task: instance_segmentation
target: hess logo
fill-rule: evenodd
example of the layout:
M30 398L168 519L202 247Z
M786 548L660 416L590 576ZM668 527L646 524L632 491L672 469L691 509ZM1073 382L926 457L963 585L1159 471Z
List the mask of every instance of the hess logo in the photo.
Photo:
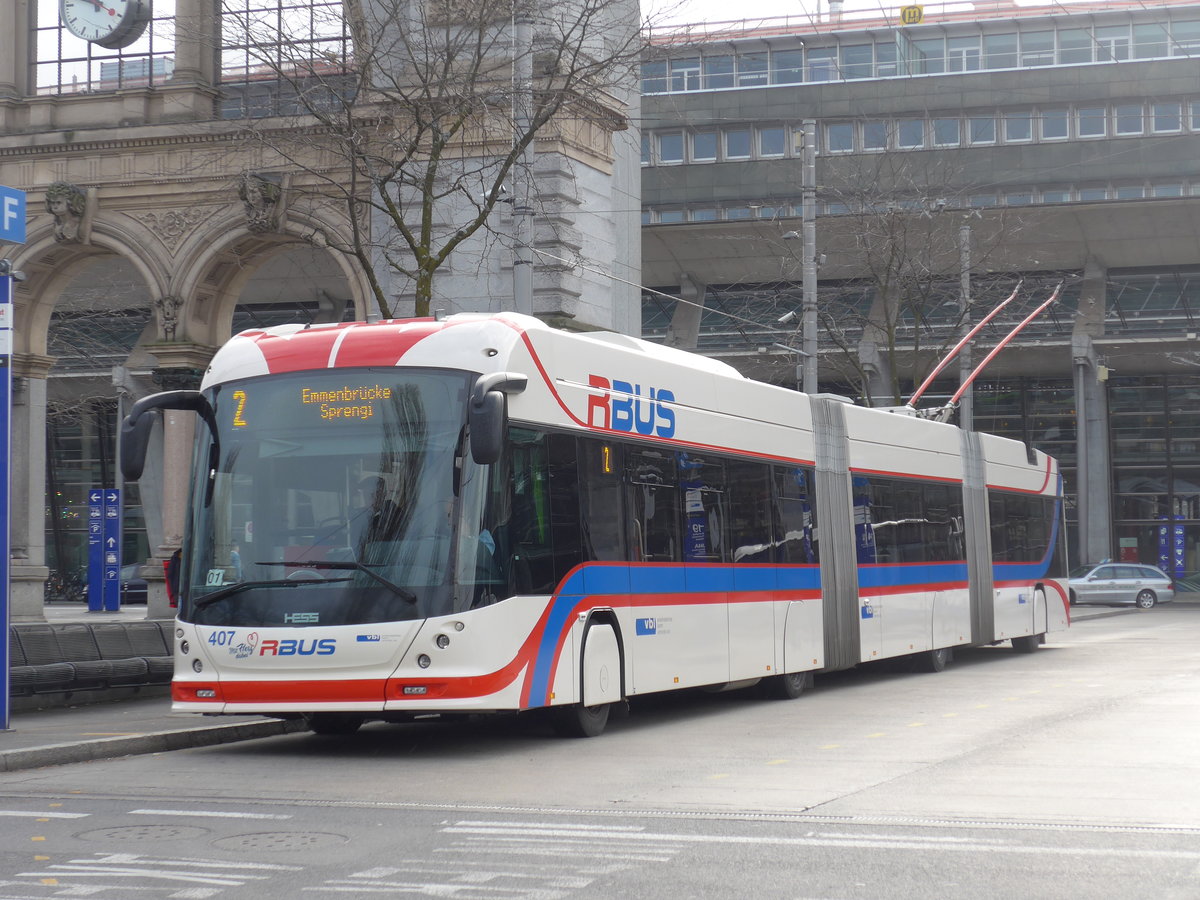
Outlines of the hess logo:
M589 387L601 390L603 393L588 395L587 425L611 430L670 438L676 433L675 411L669 406L675 399L673 392L666 389L647 388L644 393L641 385L615 379L611 380L599 375L588 375Z

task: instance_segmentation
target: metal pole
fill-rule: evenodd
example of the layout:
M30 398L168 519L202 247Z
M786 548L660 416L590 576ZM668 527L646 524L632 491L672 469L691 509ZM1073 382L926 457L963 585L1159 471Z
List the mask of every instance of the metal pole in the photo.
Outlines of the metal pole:
M0 453L4 462L0 467L0 626L2 633L0 640L0 730L8 730L10 726L10 682L9 633L11 617L10 526L11 498L11 408L13 319L13 279L10 273L0 276Z
M971 302L970 291L971 241L971 228L969 224L962 224L959 231L960 267L960 294L961 330L966 333L970 332L969 310ZM959 407L959 427L967 432L973 430L973 392L969 387L961 399ZM960 384L968 382L971 371L971 348L969 342L963 347L959 361Z
M531 244L533 239L532 172L534 156L533 143L531 139L520 155L513 177L514 260L513 271L514 307L517 312L529 315L533 314L533 264ZM515 0L514 13L514 136L517 141L527 137L532 126L533 78L533 18L526 0Z
M803 124L802 210L802 288L803 292L802 309L802 348L805 354L802 361L803 371L803 391L810 395L818 393L817 303L816 240L815 220L816 207L816 120L804 119Z

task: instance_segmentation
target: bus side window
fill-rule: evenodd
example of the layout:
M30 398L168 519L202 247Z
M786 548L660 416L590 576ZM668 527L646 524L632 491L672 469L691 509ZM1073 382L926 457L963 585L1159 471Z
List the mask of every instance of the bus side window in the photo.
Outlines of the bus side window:
M582 437L578 442L579 470L579 518L583 558L589 561L614 561L627 559L621 524L624 520L621 476L623 461L622 447L617 444ZM630 534L631 543L635 537Z
M772 522L772 507L769 467L765 464L736 460L726 462L727 482L731 487L728 509L728 531L731 538L730 560L735 563L768 563L772 561L774 541Z

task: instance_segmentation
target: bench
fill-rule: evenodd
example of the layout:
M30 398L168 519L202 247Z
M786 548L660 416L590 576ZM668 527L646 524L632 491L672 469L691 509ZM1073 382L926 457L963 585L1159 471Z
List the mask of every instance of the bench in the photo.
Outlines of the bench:
M9 638L10 694L15 706L29 708L106 700L169 684L173 673L172 645L173 622L144 621L128 623L25 623L10 625Z

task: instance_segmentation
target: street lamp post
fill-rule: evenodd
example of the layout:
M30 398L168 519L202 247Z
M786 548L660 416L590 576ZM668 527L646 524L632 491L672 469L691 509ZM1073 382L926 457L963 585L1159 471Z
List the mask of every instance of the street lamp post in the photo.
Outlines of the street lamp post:
M804 119L803 125L802 210L802 343L803 391L811 396L818 392L817 319L817 286L815 228L816 202L816 120Z

